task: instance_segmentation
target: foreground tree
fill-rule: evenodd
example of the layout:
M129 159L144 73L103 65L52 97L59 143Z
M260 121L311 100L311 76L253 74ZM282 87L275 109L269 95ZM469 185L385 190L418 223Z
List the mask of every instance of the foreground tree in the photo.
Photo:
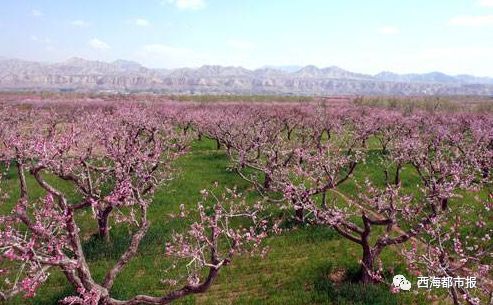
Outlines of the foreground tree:
M493 244L491 240L493 233L491 222L493 218L493 196L491 171L493 159L492 149L493 137L493 125L490 117L477 115L446 115L448 116L435 118L437 126L442 126L440 135L463 156L464 163L461 167L469 167L470 176L465 183L475 186L474 196L470 195L466 202L458 204L462 196L456 193L451 203L443 196L444 190L437 187L431 171L427 170L420 171L421 178L437 192L437 196L442 198L441 207L449 212L438 215L434 222L424 227L422 239L414 242L412 248L403 249L404 256L409 263L411 270L418 274L422 274L452 280L447 290L450 297L455 305L466 304L473 305L493 303L493 287L491 261L493 254ZM473 288L463 282L466 277L475 279ZM449 127L444 131L443 126ZM453 174L458 174L456 169ZM451 189L451 185L445 187Z
M3 287L0 295L4 300L23 292L25 297L33 297L39 287L49 277L49 268L58 268L63 272L78 294L61 300L63 304L100 305L166 304L191 294L206 292L216 278L221 268L230 264L233 257L241 253L261 253L260 242L266 235L267 223L258 216L259 206L249 207L240 196L233 192L214 198L215 203L200 202L198 206L198 216L190 219L197 219L186 233L174 233L166 249L166 255L170 258L185 259L191 267L181 288L173 288L181 283L179 279L166 279L166 283L170 284L170 292L161 297L139 295L127 300L118 300L111 297L110 291L117 276L137 254L139 245L150 225L147 216L149 202L135 194L129 194L127 199L140 201L138 211L126 213L128 222L133 224L135 228L130 244L112 268L108 270L101 284L95 281L86 260L73 210L59 191L49 185L50 190L44 198L35 202L20 201L11 215L1 217L2 223L0 238L1 259L5 261L5 269L1 270L7 287ZM241 218L242 223L250 222L250 226L238 226L233 223L235 218ZM181 211L181 218L186 216L185 210ZM207 275L203 277L203 269L207 270Z
M492 218L493 198L490 193L490 198L485 202L474 202L475 208L465 213L462 209L459 215L440 216L432 223L425 226L423 234L423 241L412 241L412 247L402 250L412 272L418 276L422 275L427 279L435 277L447 282L445 287L454 305L466 304L470 305L489 304L493 303L493 283L491 277L493 271L489 262L493 256L493 248L491 238L493 231L485 221ZM425 282L425 286L429 287L430 283ZM465 228L475 228L473 231Z

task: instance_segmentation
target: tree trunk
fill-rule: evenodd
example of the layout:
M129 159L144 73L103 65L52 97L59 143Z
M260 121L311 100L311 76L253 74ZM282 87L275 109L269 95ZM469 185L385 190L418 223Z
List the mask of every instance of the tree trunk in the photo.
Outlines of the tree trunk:
M300 207L301 208L295 208L295 216L296 220L300 223L303 223L304 221L304 209Z
M482 177L485 179L489 177L489 171L490 171L488 167L483 167L482 170Z
M457 293L457 291L455 287L451 287L450 290L450 294L451 294L454 305L460 305L459 299Z
M108 222L109 216L113 208L112 207L108 207L103 210L98 211L97 216L98 225L99 231L99 237L105 241L109 241L109 229Z
M400 183L400 173L402 166L399 164L398 163L396 170L395 179L394 183L395 185L399 185Z
M270 175L266 173L264 179L263 186L265 190L269 190L271 186L272 179Z
M381 247L371 247L369 238L372 230L372 227L370 221L364 214L362 217L365 229L361 237L361 245L363 249L363 256L361 262L361 273L360 282L364 284L369 284L378 282L378 280L375 276L375 261L379 256L383 248Z
M221 144L219 140L220 139L216 139L216 150L219 150L221 148Z
M448 199L446 198L444 198L440 200L441 202L441 207L442 211L443 211L447 210L448 206Z
M376 281L374 277L373 278L375 259L376 259L376 255L374 255L372 249L367 245L363 245L363 256L360 269L361 274L360 277L360 282L364 284L368 284L375 283Z

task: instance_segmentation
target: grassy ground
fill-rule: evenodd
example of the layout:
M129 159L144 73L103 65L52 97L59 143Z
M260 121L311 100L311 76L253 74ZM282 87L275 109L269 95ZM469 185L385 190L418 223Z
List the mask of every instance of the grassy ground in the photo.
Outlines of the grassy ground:
M418 295L410 293L391 294L386 285L364 286L350 282L358 269L358 262L361 252L357 246L341 238L330 229L316 227L303 227L269 239L265 243L271 250L265 259L253 257L238 257L230 267L223 269L218 279L207 293L188 297L177 304L281 304L285 305L314 304L426 304L425 295ZM200 198L199 190L210 187L216 180L220 185L230 187L236 185L241 190L247 190L249 185L232 172L228 171L228 159L222 151L215 150L215 142L204 140L194 144L191 152L177 162L178 176L170 184L157 192L155 201L150 211L151 228L141 246L139 256L134 259L116 280L112 293L116 298L127 298L139 294L159 295L166 292L167 287L161 284L160 280L166 277L165 271L170 264L164 255L165 244L172 231L181 229L185 225L177 220L170 220L168 215L177 211L180 203L193 207ZM80 218L85 250L92 270L97 280L101 280L106 270L112 265L128 243L126 228L116 227L111 231L111 244L105 244L92 237L96 227L94 221L88 212ZM51 277L39 292L36 298L27 300L19 297L6 304L27 304L50 305L73 292L63 276L55 270ZM394 249L387 249L382 256L386 272L407 274ZM15 183L14 173L4 182L7 189L9 183ZM43 192L35 189L33 181L29 180L34 189L33 196L39 196ZM8 210L8 204L0 209L1 213ZM14 202L17 195L13 193L10 201ZM349 184L346 191L351 192L353 188ZM254 200L256 195L252 192L249 197ZM68 189L68 185L59 186Z

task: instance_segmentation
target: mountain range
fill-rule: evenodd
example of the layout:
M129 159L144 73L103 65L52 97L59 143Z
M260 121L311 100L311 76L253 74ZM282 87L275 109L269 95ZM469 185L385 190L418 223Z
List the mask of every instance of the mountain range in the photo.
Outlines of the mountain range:
M265 66L259 69L251 70L241 67L207 65L197 68L161 69L149 69L133 61L119 60L112 62L93 61L80 58L71 58L61 63L45 63L0 57L0 90L32 90L90 92L147 92L181 94L262 94L297 95L480 95L493 96L493 78L464 75L451 76L440 72L434 72L423 74L399 74L391 72L383 72L373 75L351 72L335 66L320 68L312 65L303 67L293 66L278 67L274 66Z

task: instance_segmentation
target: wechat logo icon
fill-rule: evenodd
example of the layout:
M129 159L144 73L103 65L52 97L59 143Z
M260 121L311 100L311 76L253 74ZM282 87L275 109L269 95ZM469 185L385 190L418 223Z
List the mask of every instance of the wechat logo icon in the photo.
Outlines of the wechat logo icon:
M406 279L405 276L401 275L395 275L393 278L393 286L400 289L400 290L409 291L411 288L411 282Z

